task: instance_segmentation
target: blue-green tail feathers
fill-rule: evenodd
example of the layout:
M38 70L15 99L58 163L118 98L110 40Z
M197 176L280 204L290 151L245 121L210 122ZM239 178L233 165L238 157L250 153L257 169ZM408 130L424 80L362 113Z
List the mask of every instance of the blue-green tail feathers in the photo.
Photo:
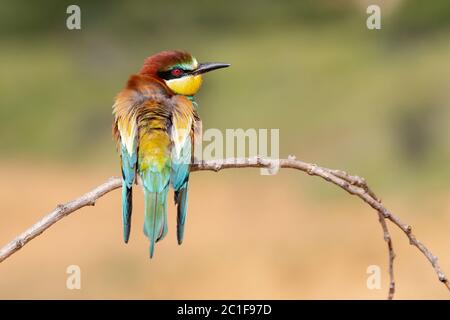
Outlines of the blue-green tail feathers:
M167 232L167 195L169 186L168 183L163 190L159 192L151 192L144 188L145 205L144 234L150 239L150 246L149 250L150 258L152 258L154 254L155 244L159 240L163 239Z
M131 225L132 203L132 187L128 187L125 181L124 181L122 185L122 211L123 233L123 238L125 243L128 243L129 238L130 234Z
M123 182L122 183L122 211L123 233L124 242L127 243L129 239L131 226L132 202L132 186L134 182L135 178L135 173L137 158L136 151L130 155L124 145L122 143L121 150L121 161Z

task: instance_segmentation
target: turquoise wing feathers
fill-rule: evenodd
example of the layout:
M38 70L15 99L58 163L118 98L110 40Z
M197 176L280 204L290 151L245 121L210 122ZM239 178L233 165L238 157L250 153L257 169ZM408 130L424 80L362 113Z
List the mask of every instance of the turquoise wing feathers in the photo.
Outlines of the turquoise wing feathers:
M121 144L121 157L122 175L123 179L122 184L122 212L123 234L124 242L127 243L129 239L131 226L132 202L132 187L135 180L135 176L136 168L137 157L136 150L132 150L131 154L129 153L124 144Z
M177 207L177 238L178 244L182 244L184 236L184 228L186 219L188 202L188 186L190 170L190 166L192 162L194 150L194 138L196 126L199 120L195 110L194 103L186 98L178 98L176 106L173 113L172 120L173 125L172 132L172 138L174 145L172 152L172 160L171 181L174 191L174 200Z
M174 151L171 176L171 180L174 190L174 198L177 209L177 236L178 244L182 244L184 235L184 227L187 213L188 193L188 185L191 159L192 159L193 144L191 140L191 136L188 136L183 144L179 154Z

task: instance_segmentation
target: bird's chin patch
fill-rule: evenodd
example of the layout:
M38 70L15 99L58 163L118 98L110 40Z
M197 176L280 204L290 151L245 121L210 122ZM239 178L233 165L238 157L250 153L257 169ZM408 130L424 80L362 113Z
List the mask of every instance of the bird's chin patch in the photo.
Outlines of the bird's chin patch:
M184 77L168 80L165 81L167 86L171 89L174 93L182 95L191 96L197 93L201 86L202 82L202 75L190 75Z

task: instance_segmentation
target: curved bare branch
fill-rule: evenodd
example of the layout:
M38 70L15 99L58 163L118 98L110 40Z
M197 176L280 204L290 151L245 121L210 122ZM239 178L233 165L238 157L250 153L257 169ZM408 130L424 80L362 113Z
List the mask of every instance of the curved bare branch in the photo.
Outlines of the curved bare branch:
M363 178L351 175L341 170L330 169L298 160L290 155L287 159L273 160L261 157L243 158L233 158L217 160L203 161L191 165L191 171L213 171L217 172L224 169L237 168L264 168L268 169L289 168L299 170L313 176L317 176L340 187L349 193L358 197L370 206L376 210L383 233L384 239L387 244L389 260L389 270L390 282L388 294L388 299L393 299L395 292L394 269L394 261L395 255L391 236L386 221L387 219L400 229L407 237L411 245L415 246L428 260L432 266L440 281L450 290L450 283L441 269L437 259L428 248L413 235L411 226L404 223L384 206L381 201L369 187ZM114 177L91 191L72 201L59 205L51 212L2 248L0 250L0 263L19 250L30 241L42 233L62 218L85 206L94 205L97 200L107 193L120 187L122 183L120 178Z

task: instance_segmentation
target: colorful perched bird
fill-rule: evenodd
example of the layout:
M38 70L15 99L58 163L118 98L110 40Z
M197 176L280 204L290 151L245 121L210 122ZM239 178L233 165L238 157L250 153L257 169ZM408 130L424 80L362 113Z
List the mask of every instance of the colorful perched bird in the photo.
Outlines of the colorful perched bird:
M125 243L129 241L132 207L132 186L136 181L143 186L145 205L144 233L150 239L150 258L154 253L155 243L164 238L167 232L167 196L170 184L173 186L177 211L177 233L178 243L182 244L187 210L189 170L193 157L194 137L200 126L194 98L202 83L202 74L216 69L228 67L230 64L218 63L200 63L189 53L182 51L164 51L147 58L138 74L131 75L126 86L117 96L113 108L114 119L113 126L113 134L120 152L123 182L122 187L122 210L123 234Z

